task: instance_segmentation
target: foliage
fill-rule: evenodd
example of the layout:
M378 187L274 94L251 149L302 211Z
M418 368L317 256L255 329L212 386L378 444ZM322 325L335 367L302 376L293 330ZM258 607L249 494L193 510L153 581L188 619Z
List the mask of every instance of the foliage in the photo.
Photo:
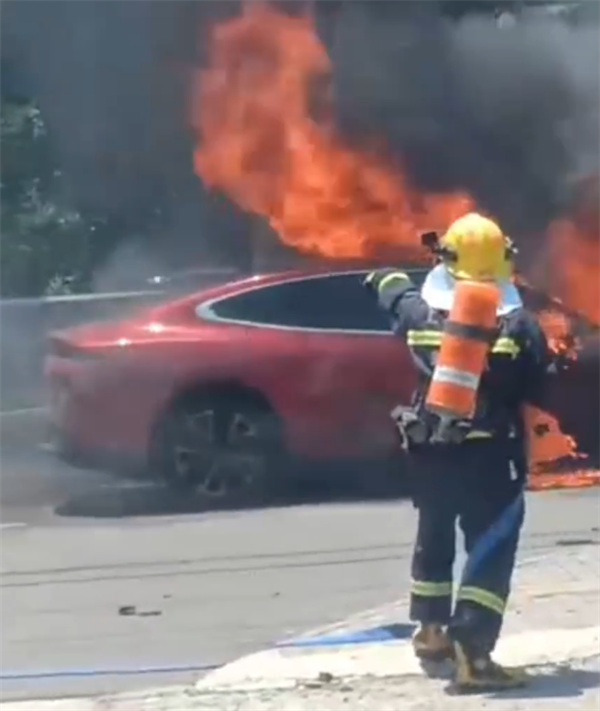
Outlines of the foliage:
M554 13L568 19L576 20L579 13L593 14L589 6L596 6L596 11L599 3L586 0L461 0L438 0L441 12L445 15L459 18L473 14L492 14L498 16L504 13L513 13L518 14L532 10L545 11L549 13Z
M1 239L0 284L1 294L6 297L35 296L46 293L68 293L73 289L85 286L88 268L88 243L95 226L87 223L78 212L68 205L63 175L54 159L49 138L40 110L32 101L8 98L1 103L1 130L0 197L1 201L0 230Z

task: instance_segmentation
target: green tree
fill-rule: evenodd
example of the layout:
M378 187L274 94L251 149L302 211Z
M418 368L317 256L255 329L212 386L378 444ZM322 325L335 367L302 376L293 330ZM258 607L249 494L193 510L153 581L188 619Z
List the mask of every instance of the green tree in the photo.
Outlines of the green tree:
M4 96L1 104L0 221L1 251L0 258L0 289L3 297L34 296L51 293L65 293L84 287L88 277L88 244L95 227L85 221L80 214L69 206L61 170L53 155L51 142L38 106L33 101Z
M567 19L581 12L592 15L595 7L596 12L600 3L586 0L463 0L438 0L438 6L443 14L460 18L472 14L490 14L499 15L504 12L519 14L525 11L538 9L556 13L563 16Z

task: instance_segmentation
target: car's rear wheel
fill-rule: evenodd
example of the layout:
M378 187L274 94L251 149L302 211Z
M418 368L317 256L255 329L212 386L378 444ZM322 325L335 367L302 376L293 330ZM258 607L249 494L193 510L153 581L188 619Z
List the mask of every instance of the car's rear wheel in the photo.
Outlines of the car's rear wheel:
M170 409L159 426L154 447L153 468L159 477L173 492L197 496L216 505L233 502L246 503L262 500L270 493L282 456L282 441L280 421L271 408L259 398L252 395L222 393L213 393L185 398Z

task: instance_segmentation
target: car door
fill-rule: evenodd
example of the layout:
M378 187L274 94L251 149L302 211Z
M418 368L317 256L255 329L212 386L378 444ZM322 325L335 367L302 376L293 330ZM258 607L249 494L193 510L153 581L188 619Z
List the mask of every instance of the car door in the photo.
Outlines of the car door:
M415 371L407 348L403 342L391 333L388 319L360 283L364 273L350 272L311 279L304 283L304 290L302 323L296 324L306 330L312 372L308 380L310 391L307 395L321 431L327 433L327 446L336 454L354 456L360 455L369 456L384 455L397 446L396 432L390 417L391 410L399 403L408 404L415 384Z

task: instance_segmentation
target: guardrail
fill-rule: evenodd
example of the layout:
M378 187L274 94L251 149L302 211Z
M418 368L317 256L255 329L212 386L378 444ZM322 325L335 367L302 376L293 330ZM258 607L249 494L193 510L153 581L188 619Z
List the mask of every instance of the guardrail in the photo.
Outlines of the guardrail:
M140 291L59 296L42 298L27 298L0 300L0 412L8 412L43 407L46 401L42 375L45 339L49 332L92 321L99 321L126 316L136 309L174 295L194 291L239 274L230 270L199 270L194 273L184 274L185 284L178 278L157 283L156 288Z
M29 408L8 412L0 412L0 452L12 450L30 450L42 446L49 438L49 421L46 408L41 407Z
M163 293L158 291L53 297L38 299L17 299L0 301L0 411L9 411L41 406L45 401L42 377L42 369L46 335L52 330L64 328L91 321L102 320L126 315L139 306L150 303L163 297Z

